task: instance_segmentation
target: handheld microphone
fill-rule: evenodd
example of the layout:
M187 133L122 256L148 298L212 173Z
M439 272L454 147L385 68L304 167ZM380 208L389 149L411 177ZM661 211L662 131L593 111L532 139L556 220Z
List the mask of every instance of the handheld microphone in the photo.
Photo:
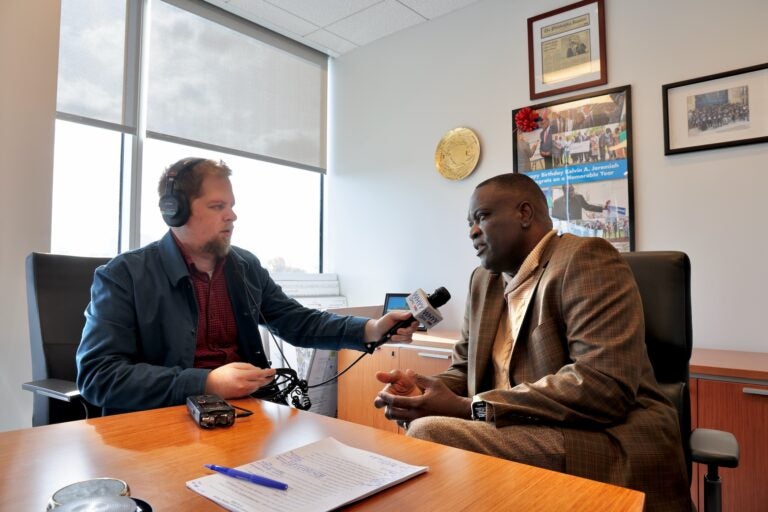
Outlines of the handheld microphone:
M379 346L385 343L401 328L407 327L415 320L419 321L428 329L439 323L443 318L437 308L443 306L452 297L445 287L438 287L431 295L427 295L422 289L418 289L405 299L411 313L411 317L407 319L400 321L385 333L378 341L374 342L366 343L366 352L370 354Z

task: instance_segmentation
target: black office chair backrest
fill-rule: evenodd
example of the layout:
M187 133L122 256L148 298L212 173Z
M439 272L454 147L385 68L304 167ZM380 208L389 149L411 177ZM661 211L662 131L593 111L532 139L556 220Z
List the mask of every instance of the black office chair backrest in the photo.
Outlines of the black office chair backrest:
M623 254L635 277L642 299L645 315L646 340L648 351L658 382L662 383L687 381L692 347L692 330L690 284L690 261L685 253L673 251L649 251Z
M690 457L688 443L690 432L690 402L688 386L689 364L692 348L692 329L690 283L690 260L685 253L674 251L647 251L622 254L634 274L643 303L647 351L657 380L663 393L676 405L682 439L690 476Z
M26 279L33 380L58 379L75 381L76 375L75 353L81 337L85 321L84 311L90 300L90 291L95 269L110 260L102 257L85 257L36 253L30 253L26 259ZM42 425L83 418L83 405L54 400L34 393L33 425ZM90 408L94 414L99 415L98 408Z

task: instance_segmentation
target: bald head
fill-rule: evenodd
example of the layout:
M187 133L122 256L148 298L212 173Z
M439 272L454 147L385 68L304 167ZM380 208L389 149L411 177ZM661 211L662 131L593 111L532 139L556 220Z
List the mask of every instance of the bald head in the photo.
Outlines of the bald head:
M496 186L501 191L515 198L517 202L526 201L531 205L534 215L534 222L540 225L546 231L552 229L552 222L550 217L548 204L545 196L542 190L533 179L524 174L518 173L506 173L495 176L484 181L477 185L476 190L488 186Z

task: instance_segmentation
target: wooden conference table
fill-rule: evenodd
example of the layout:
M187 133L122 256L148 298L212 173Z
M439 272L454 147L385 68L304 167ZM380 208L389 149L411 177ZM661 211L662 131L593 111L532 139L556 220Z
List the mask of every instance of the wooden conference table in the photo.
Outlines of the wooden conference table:
M644 495L639 492L414 439L388 432L253 399L231 401L255 412L252 416L238 419L233 427L204 430L195 425L184 406L173 407L0 433L0 507L4 510L43 511L53 491L71 483L97 477L113 477L128 482L132 496L148 502L155 512L222 510L219 506L187 488L184 482L210 473L202 464L211 463L233 467L284 452L330 436L347 445L375 452L415 465L428 465L428 472L348 506L345 510L383 511L400 510L449 510L614 511L639 511L643 509Z

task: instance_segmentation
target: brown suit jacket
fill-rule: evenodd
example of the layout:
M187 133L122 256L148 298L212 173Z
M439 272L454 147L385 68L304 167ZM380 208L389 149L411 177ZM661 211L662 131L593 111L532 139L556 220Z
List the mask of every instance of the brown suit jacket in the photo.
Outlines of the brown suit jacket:
M480 395L492 407L497 427L538 423L562 428L566 450L566 471L571 474L637 489L646 493L648 510L690 510L687 476L675 410L659 390L646 352L642 303L631 271L614 248L605 240L564 235L552 238L542 254L535 287L511 356L510 390L494 390L491 352L502 311L505 307L503 278L480 267L473 272L461 338L455 348L452 367L438 376L455 392L463 396Z

